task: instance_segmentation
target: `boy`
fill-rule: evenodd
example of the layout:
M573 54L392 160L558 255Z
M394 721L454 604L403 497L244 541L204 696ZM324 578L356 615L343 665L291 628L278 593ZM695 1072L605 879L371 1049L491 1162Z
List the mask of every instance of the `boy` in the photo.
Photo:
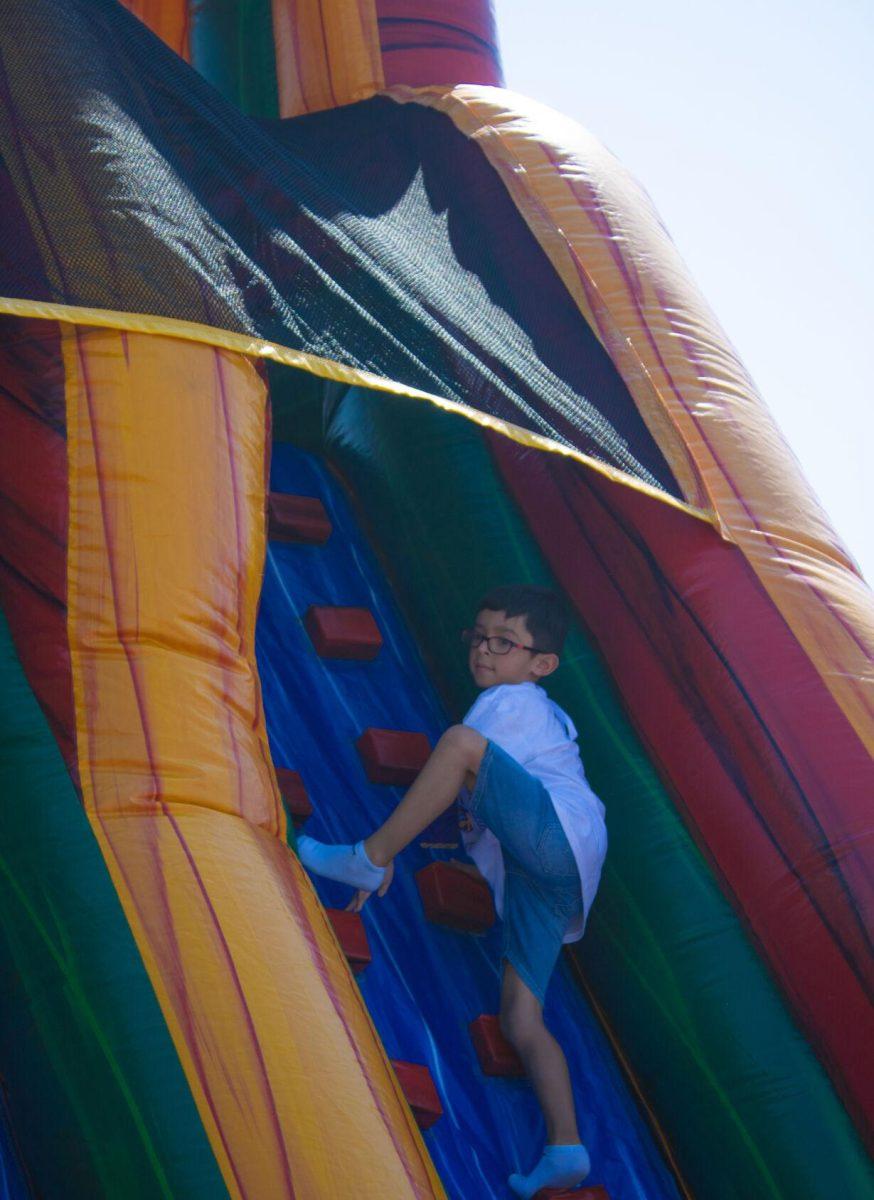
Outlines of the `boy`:
M544 1187L575 1186L589 1173L588 1153L580 1141L565 1055L542 1021L544 993L562 943L580 939L597 886L607 845L603 806L586 783L572 722L537 684L556 670L568 623L561 599L547 589L525 586L496 588L481 601L473 629L465 632L471 673L482 693L462 721L445 732L405 797L382 826L355 846L325 845L305 836L298 839L300 859L308 869L357 888L349 908L358 912L373 890L383 897L392 880L394 857L453 803L466 784L468 792L462 799L462 831L465 847L494 891L497 912L504 920L500 1024L525 1067L544 1114L548 1139L541 1160L527 1176L510 1175L510 1187L525 1200Z

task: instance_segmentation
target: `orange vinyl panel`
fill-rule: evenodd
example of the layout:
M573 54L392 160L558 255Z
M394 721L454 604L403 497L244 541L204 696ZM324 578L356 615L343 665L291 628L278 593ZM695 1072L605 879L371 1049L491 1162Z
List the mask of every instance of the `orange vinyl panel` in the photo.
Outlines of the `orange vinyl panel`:
M280 117L288 117L335 107L367 98L384 87L382 61L374 0L272 0L273 21Z
M189 37L190 31L189 8L190 0L120 0L121 4L136 16L171 48L185 60L190 62L190 50Z
M213 347L141 334L64 326L70 476L69 629L79 763L85 805L144 960L229 1191L236 1197L443 1196L440 1185L326 917L298 861L282 842L284 819L268 751L254 654L254 628L265 550L265 385L249 359Z

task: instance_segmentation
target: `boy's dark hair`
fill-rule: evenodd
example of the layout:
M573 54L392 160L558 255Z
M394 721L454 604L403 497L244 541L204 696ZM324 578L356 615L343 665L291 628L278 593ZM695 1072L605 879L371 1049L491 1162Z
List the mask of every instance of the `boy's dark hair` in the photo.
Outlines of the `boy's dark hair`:
M508 617L523 616L535 647L542 652L560 654L568 631L569 623L569 614L563 599L551 589L530 585L507 585L494 588L479 601L476 611L504 612Z

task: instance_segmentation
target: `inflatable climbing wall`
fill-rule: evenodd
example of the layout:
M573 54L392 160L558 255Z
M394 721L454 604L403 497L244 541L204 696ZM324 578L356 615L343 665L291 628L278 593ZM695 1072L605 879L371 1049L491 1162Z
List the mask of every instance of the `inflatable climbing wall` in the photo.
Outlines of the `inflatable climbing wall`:
M344 888L308 878L293 853L295 825L343 841L362 836L391 810L438 735L473 699L458 635L487 588L522 580L560 587L576 619L551 695L574 716L589 777L606 806L611 849L585 938L565 956L547 994L546 1019L567 1049L592 1169L587 1200L821 1200L869 1194L874 1025L870 1010L873 600L640 188L584 129L503 87L493 17L486 4L329 0L7 0L0 26L0 537L2 804L0 808L0 1184L11 1197L504 1198L509 1171L529 1168L544 1136L531 1091L496 1027L498 932L484 885L453 867L458 832L446 821L401 856L393 889L350 921Z

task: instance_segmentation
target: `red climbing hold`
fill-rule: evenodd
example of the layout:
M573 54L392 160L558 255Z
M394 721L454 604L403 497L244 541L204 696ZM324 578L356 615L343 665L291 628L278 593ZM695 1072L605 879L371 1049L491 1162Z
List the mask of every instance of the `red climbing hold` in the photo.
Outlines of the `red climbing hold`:
M338 909L328 908L326 912L337 936L338 940L354 974L360 974L371 961L371 953L363 921L358 913Z
M268 504L268 535L270 540L283 542L321 545L328 541L332 531L332 525L321 500L316 497L270 492Z
M361 660L371 660L376 658L382 645L382 637L373 615L368 609L351 607L310 606L305 616L304 625L320 657Z
M416 873L416 880L427 920L462 932L485 933L494 923L496 916L490 890L485 881L444 862L434 862Z
M295 826L301 825L313 812L313 807L299 773L287 768L277 768L276 773L280 793Z
M485 1074L490 1076L517 1077L525 1074L525 1069L514 1048L501 1032L498 1015L482 1014L469 1025L470 1035L482 1069Z
M432 1076L426 1066L407 1062L392 1060L392 1064L402 1089L420 1129L427 1129L436 1122L444 1112Z
M609 1192L601 1185L596 1185L591 1187L577 1188L543 1188L536 1193L532 1200L610 1200Z
M431 747L427 735L423 733L387 729L369 728L357 739L356 746L363 761L368 779L374 783L396 786L405 786L411 784L431 754Z

